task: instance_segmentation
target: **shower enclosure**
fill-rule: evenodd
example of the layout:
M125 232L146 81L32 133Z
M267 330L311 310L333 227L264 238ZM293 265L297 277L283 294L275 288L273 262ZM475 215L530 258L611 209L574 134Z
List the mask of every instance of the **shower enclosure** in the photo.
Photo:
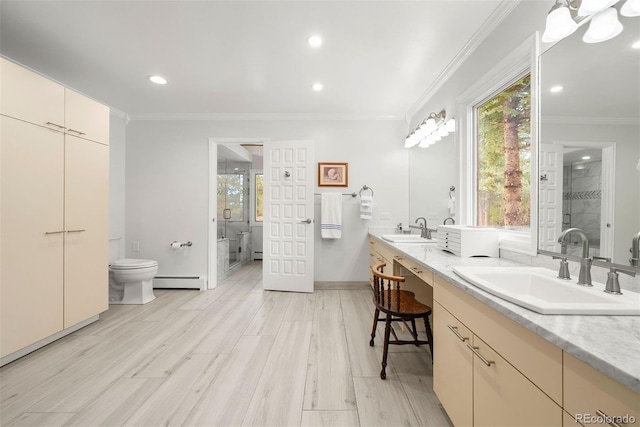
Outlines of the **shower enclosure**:
M217 199L218 210L217 214L219 259L219 273L228 273L241 264L250 260L251 248L249 221L249 205L248 200L250 180L249 172L251 168L251 162L238 162L226 160L222 160L218 163L217 186ZM228 261L223 259L220 266L220 255L228 257Z

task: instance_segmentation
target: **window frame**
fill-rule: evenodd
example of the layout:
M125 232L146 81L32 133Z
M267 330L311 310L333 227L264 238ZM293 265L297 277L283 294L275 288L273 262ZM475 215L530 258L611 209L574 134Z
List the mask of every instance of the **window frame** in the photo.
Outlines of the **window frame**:
M538 228L538 142L539 104L538 100L539 76L538 60L539 54L538 34L536 33L515 49L458 98L457 102L460 120L458 134L460 150L459 166L461 187L460 196L460 223L475 226L477 216L476 183L477 169L477 136L476 107L512 84L527 73L531 74L531 179L531 214L530 231L500 230L500 248L533 256L537 255Z
M264 175L264 171L261 169L250 169L250 226L255 227L264 225L264 221L256 221L256 213L257 208L256 197L256 192L257 188L256 183L256 175Z

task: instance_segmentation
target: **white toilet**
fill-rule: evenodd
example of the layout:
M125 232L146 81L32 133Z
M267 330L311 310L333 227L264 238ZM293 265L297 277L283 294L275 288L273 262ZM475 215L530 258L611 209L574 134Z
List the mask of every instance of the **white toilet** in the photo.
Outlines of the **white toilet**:
M121 259L111 263L109 267L109 304L145 304L155 299L152 280L158 272L158 262L154 260L142 259Z

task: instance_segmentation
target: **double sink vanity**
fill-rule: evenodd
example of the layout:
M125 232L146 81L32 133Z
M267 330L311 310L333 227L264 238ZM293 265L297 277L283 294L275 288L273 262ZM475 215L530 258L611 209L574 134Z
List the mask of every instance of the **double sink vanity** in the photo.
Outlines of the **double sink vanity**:
M428 242L416 235L386 235L370 230L370 264L387 263L386 272L407 277L405 289L412 290L420 301L433 307L434 361L434 390L454 425L506 425L510 426L525 425L640 425L640 294L624 291L622 295L611 295L603 292L605 286L594 282L594 288L584 288L571 281L556 279L557 273L549 269L534 267L503 258L468 258L456 256L439 249L435 238Z

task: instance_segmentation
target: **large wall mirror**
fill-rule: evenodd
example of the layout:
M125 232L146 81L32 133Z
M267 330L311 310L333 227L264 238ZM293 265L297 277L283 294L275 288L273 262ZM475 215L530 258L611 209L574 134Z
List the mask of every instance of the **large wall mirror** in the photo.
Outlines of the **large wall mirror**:
M457 181L457 165L455 141L455 133L451 133L427 148L412 147L409 151L409 207L410 221L412 225L418 217L426 217L428 227L434 229L443 223L445 219L450 218L457 222L455 217L456 191L451 189ZM451 224L453 220L449 219L446 223Z
M561 248L557 240L562 231L574 227L582 229L589 239L590 255L606 258L617 264L630 265L632 240L640 233L640 49L631 47L640 40L640 18L621 18L624 31L613 39L597 44L584 43L581 38L589 25L582 25L575 33L554 45L540 56L540 173L539 198L540 208L538 249L561 253ZM578 236L569 236L567 253L580 256L582 252Z

